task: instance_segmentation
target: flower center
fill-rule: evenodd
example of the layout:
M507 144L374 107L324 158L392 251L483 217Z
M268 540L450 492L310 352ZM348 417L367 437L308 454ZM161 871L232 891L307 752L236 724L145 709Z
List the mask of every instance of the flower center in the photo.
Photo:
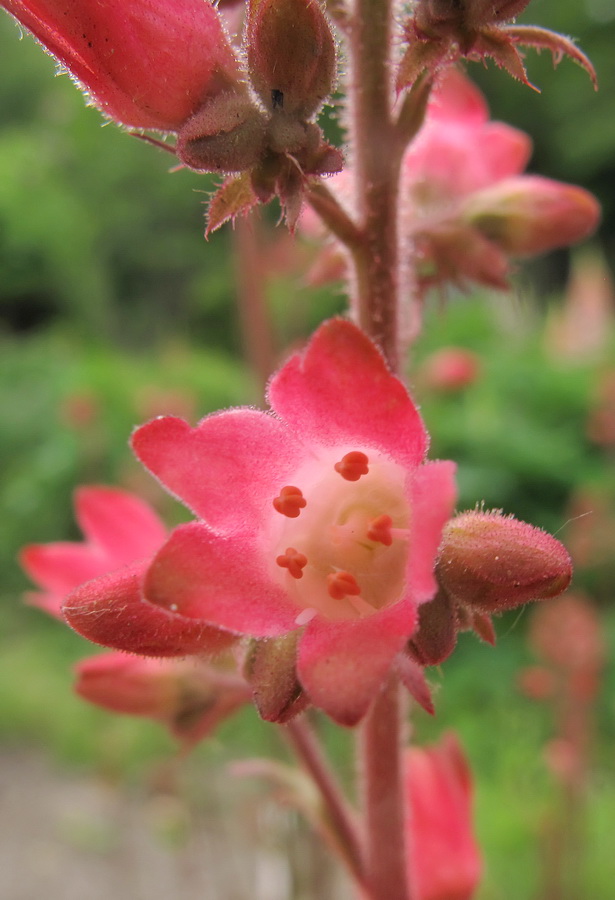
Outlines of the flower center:
M399 600L403 590L408 549L409 506L405 494L406 471L380 453L340 449L326 452L297 471L291 484L281 486L277 496L272 499L272 524L267 536L267 556L272 560L274 577L283 584L299 608L297 624L304 624L318 613L332 620L355 618L371 614Z

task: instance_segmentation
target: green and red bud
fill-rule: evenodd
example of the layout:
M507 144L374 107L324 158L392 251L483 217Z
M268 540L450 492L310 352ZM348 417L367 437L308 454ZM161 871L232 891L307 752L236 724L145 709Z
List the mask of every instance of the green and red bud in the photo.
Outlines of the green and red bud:
M497 512L485 512L477 510L461 514L448 522L443 531L443 537L436 566L436 573L440 586L454 602L484 613L502 612L530 601L555 597L567 588L572 576L572 564L569 554L560 542L540 529Z
M461 216L464 221L507 253L516 256L528 256L542 253L583 240L595 230L600 218L600 207L594 196L582 188L537 176L518 176L503 180L468 197Z
M248 10L247 41L247 56L251 82L267 110L306 119L312 117L331 93L336 73L336 55L335 42L325 15L318 0L251 0Z

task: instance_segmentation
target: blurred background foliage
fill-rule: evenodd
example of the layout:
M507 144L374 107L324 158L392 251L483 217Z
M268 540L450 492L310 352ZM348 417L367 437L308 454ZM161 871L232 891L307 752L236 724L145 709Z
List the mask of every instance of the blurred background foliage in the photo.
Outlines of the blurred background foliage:
M78 538L69 502L73 487L82 482L118 483L143 494L176 522L183 514L132 461L126 442L133 425L159 413L176 413L193 420L216 408L258 400L257 381L242 362L241 330L234 302L236 260L228 228L203 243L203 207L213 181L182 170L169 174L173 158L101 122L65 76L53 79L54 63L4 15L0 17L0 405L0 568L2 572L0 695L0 736L6 744L42 743L63 759L127 778L170 752L170 743L155 725L105 715L72 697L69 664L90 651L84 642L18 601L27 584L14 561L23 543ZM432 456L458 460L462 509L483 501L557 533L571 548L577 564L576 582L598 605L612 649L615 637L615 327L609 271L615 259L615 8L610 0L534 0L523 19L575 36L594 62L602 87L595 96L582 70L565 60L554 73L549 53L527 55L529 78L543 90L537 95L496 70L470 69L488 96L493 115L530 132L536 146L530 170L592 189L604 206L604 223L591 256L578 255L572 272L569 253L554 254L519 271L515 296L453 297L429 304L425 333L408 370L432 436ZM439 685L436 720L418 715L418 738L431 739L449 726L459 729L479 778L478 825L490 866L483 897L498 900L535 898L540 870L539 838L557 790L539 751L553 730L548 714L516 692L516 671L530 659L524 641L528 612L501 619L496 652L464 635L455 656L432 678ZM585 894L597 900L612 898L612 826L615 804L612 750L615 737L615 676L611 665L598 707L599 735L586 820ZM277 350L306 335L321 318L342 308L339 289L311 292L280 234L267 243L270 307ZM214 766L244 754L277 752L274 732L247 712L198 752ZM433 354L444 346L469 351L474 374L462 383L437 377ZM348 748L344 739L330 745L340 761Z

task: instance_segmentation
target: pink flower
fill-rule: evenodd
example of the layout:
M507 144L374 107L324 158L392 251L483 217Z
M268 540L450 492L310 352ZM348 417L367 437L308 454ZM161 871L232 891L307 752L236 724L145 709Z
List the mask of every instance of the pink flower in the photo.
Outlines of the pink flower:
M30 594L27 601L57 617L61 617L61 606L66 595L85 582L140 560L151 558L164 542L167 534L165 527L151 507L134 495L118 489L100 486L80 487L75 493L74 503L77 522L86 538L85 542L62 542L25 546L20 555L20 562L25 572L43 589L42 593Z
M247 684L237 677L196 660L165 660L149 659L118 652L112 652L89 658L77 664L75 690L81 697L94 704L113 712L154 719L166 725L175 737L190 745L210 734L220 722L250 700L250 690Z
M409 877L415 888L417 900L470 900L478 886L482 867L479 849L472 829L472 782L470 769L460 744L455 735L447 734L439 743L428 748L412 748L407 752L406 786L410 815Z
M68 598L64 611L70 625L97 641L120 621L120 596L157 616L178 617L203 629L220 628L232 633L270 639L294 633L298 642L296 665L298 679L309 700L343 724L355 724L363 715L416 626L418 606L435 595L434 562L443 526L454 502L453 463L424 463L428 439L417 411L401 382L391 374L375 346L351 323L337 319L322 325L303 354L294 355L273 378L269 387L270 414L246 407L208 416L195 428L174 417L158 418L137 430L132 441L136 454L172 493L182 499L200 519L177 528L153 561L141 583L123 574L91 583ZM197 652L193 643L187 652L176 631L170 638L166 655ZM125 639L130 642L130 632L120 624Z
M2 0L1 5L35 36L85 88L101 111L116 121L132 127L176 131L181 124L199 109L208 95L236 80L237 63L213 5L206 0L130 0L73 0L69 3L52 0Z
M219 650L233 642L232 636L171 614L165 610L145 607L136 588L153 555L165 541L166 530L154 511L136 496L118 489L96 486L79 488L75 496L76 518L86 537L86 542L63 542L26 546L22 552L20 560L25 572L44 590L27 598L31 603L58 617L62 615L61 608L66 596L79 587L87 594L91 583L121 582L124 586L131 585L136 589L108 597L105 621L100 621L94 641L107 646L149 655L169 655L169 642L180 641L185 653L189 653L191 645L200 653ZM161 649L161 634L165 635Z
M426 121L416 142L412 144L404 159L404 184L409 198L419 215L427 215L432 208L438 211L452 207L457 200L508 177L521 173L529 161L532 147L530 137L523 132L504 123L490 121L486 100L476 85L458 69L450 68L438 82L429 105Z
M487 104L477 87L459 71L451 68L440 82L429 107L426 123L404 159L402 177L407 199L404 230L415 242L425 284L446 281L461 283L470 280L501 289L507 288L511 268L509 257L532 256L585 239L594 231L599 219L599 207L594 197L582 188L547 179L522 174L532 152L528 135L502 123L490 122Z

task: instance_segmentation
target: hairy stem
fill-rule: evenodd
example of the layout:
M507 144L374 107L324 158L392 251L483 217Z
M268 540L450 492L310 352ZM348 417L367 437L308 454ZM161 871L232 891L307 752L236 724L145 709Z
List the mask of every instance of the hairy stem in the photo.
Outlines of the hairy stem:
M412 896L408 882L408 862L406 856L407 824L405 820L405 809L402 772L403 727L400 689L396 678L391 677L384 691L380 694L362 725L361 738L361 773L364 784L364 800L367 836L367 852L366 871L370 897L374 900L411 900Z
M349 808L321 747L304 715L290 721L285 727L284 731L296 754L318 788L326 810L328 830L334 837L337 851L349 869L359 885L365 887L365 878L360 841L355 821L354 811Z
M391 0L354 0L350 29L349 131L359 225L365 240L353 250L354 278L352 302L358 323L380 346L394 372L399 368L398 300L399 295L398 248L398 212L397 207L400 154L392 112L393 94L390 53L393 12Z

